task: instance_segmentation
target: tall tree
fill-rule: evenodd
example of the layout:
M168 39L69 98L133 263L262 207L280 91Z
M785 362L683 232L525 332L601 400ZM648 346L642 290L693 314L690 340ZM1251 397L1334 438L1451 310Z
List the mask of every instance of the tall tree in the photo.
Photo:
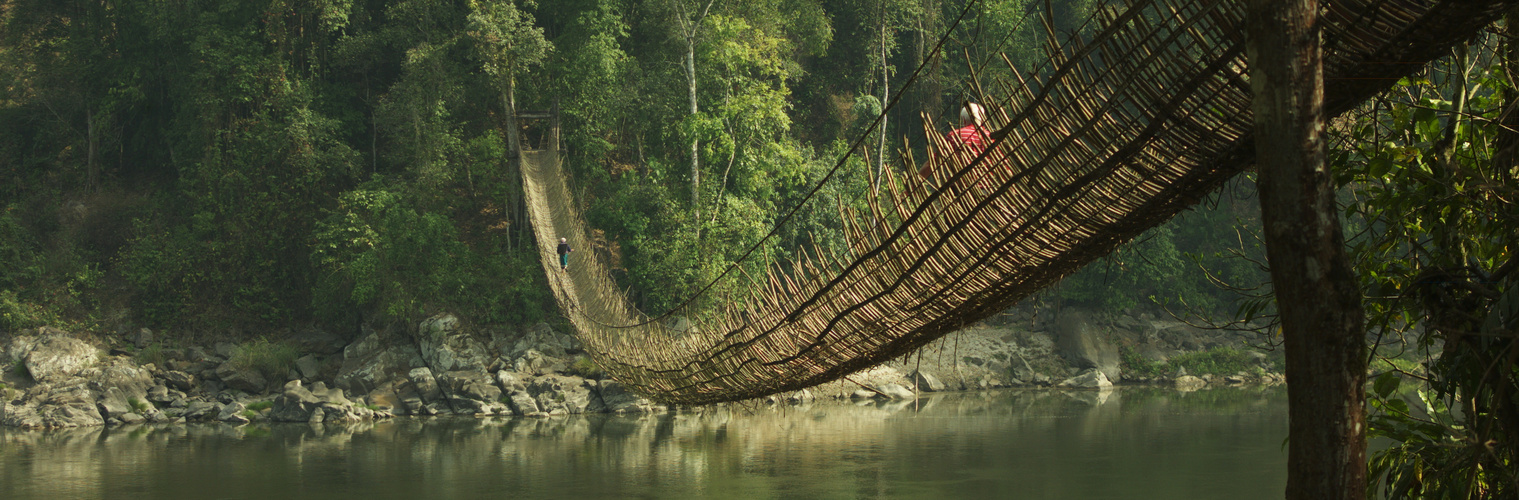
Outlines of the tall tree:
M518 9L510 0L482 1L475 0L470 3L471 12L468 16L467 32L476 43L481 55L485 71L495 77L502 97L509 150L516 156L521 152L520 135L516 120L516 81L518 74L528 66L541 63L553 46L544 38L543 29L535 26L533 16Z
M697 42L702 30L703 24L717 0L667 0L672 8L676 22L677 36L683 43L684 52L683 56L689 103L689 114L694 117L699 113L697 93L697 77L695 63ZM696 219L700 219L700 194L699 139L693 136L690 140L691 200L693 213Z
M1364 315L1359 287L1345 251L1331 177L1326 166L1325 116L1323 106L1323 79L1318 0L1250 0L1247 12L1259 187L1268 258L1284 336L1289 397L1288 499L1364 499L1366 466L1364 401L1365 395Z

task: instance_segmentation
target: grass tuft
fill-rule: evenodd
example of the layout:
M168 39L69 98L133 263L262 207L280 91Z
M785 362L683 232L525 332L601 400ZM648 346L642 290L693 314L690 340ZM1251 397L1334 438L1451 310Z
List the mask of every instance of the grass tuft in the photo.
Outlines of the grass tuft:
M269 401L260 401L247 405L247 410L251 411L258 412L262 411L266 409L272 408L273 403Z
M260 339L255 341L244 343L236 347L229 361L240 368L257 370L267 378L282 380L294 366L295 359L300 355L297 349L287 344L272 342L266 339Z

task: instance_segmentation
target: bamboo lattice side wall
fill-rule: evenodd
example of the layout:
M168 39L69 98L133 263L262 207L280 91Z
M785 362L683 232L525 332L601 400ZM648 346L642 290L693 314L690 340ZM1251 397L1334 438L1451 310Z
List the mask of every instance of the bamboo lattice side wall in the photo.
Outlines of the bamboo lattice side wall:
M1251 99L1242 0L1133 0L1124 8L1101 11L1091 40L1076 40L1053 49L1049 69L1021 84L1000 87L1001 99L987 98L992 145L981 158L954 149L936 130L924 130L931 143L928 165L935 177L930 190L917 178L887 178L888 191L869 214L852 214L850 254L835 261L809 260L770 270L749 298L678 331L662 322L652 322L631 306L594 254L554 151L527 152L522 171L540 249L550 249L564 236L580 251L569 273L561 273L554 254L542 251L543 264L558 299L588 351L604 370L634 391L668 403L697 404L753 398L827 382L905 354L967 324L993 315L1179 213L1252 164ZM1497 0L1341 0L1330 3L1324 20L1326 100L1331 116L1345 111L1434 59L1497 18L1512 2Z

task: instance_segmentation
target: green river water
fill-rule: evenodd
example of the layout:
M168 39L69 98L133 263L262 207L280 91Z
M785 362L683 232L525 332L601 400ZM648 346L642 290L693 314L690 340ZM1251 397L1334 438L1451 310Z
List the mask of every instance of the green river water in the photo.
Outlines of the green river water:
M1105 393L1029 390L945 394L892 404L823 402L800 406L739 406L638 416L595 415L548 418L486 418L403 419L350 425L261 424L239 427L218 424L146 426L42 432L0 428L0 499L236 499L709 498L1281 499L1285 481L1286 392L1283 387L1243 387L1184 392L1151 388L1125 388Z

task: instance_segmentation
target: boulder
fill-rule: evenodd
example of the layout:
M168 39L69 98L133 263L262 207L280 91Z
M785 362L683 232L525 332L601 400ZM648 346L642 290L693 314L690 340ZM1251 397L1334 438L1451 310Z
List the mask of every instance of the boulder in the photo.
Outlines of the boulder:
M413 369L409 372L408 377L416 391L424 402L434 402L443 400L443 395L439 386L430 369L425 367Z
M314 355L309 354L298 358L295 362L295 367L302 379L314 379L319 377L320 373L320 364Z
M247 417L243 415L247 408L242 403L234 402L223 405L216 418L219 421L231 423L235 425L239 425L251 422Z
M584 413L593 397L593 382L576 377L553 375L547 375L534 379L527 387L541 411L552 414L573 414Z
M445 373L438 378L438 385L451 397L468 399L486 402L495 402L499 400L502 392L490 375L482 372L468 371L454 371Z
M1091 389L1111 389L1113 385L1104 372L1094 368L1090 368L1077 375L1063 381L1058 384L1059 387Z
M147 391L146 398L148 401L161 404L170 402L174 399L170 393L169 389L162 385L158 385L151 388Z
M163 374L163 378L166 385L182 391L190 391L197 387L196 377L188 373L180 371L168 371Z
M567 367L566 363L561 359L545 355L535 350L530 349L514 361L513 366L514 371L526 374L541 375L559 373L563 372Z
M292 381L284 386L284 391L273 400L273 406L269 414L269 419L273 421L288 422L306 422L311 420L314 414L324 403L298 381Z
M228 342L218 342L213 347L215 354L224 360L232 358L238 349L236 345Z
M113 387L107 388L104 393L100 395L97 403L99 412L106 418L119 418L123 415L134 412L130 399L122 390Z
M246 392L253 393L261 392L267 387L268 383L264 376L256 370L238 366L232 362L224 362L215 369L215 375L228 387Z
M138 349L143 349L149 347L155 340L154 332L147 328L141 328L132 336L133 345Z
M343 352L348 343L340 337L325 330L314 330L303 331L293 336L290 342L301 352L309 353L322 356L329 356Z
M945 384L931 374L921 371L916 371L913 375L912 379L918 390L929 392L941 392L947 389Z
M509 345L502 345L500 351L503 358L513 359L521 357L528 351L533 350L550 357L563 358L574 352L579 351L579 344L573 337L556 332L546 323L539 323L524 330L523 334Z
M214 419L221 411L222 405L206 401L196 401L189 403L182 415L187 421L208 421Z
M1176 388L1182 390L1195 390L1206 386L1207 384L1204 380L1194 376L1188 375L1182 375L1175 378L1173 382Z
M154 385L152 374L148 369L126 358L118 357L112 357L93 367L87 368L78 375L90 381L90 389L100 393L109 388L117 388L129 397L144 398L148 389Z
M366 394L395 379L405 378L409 370L415 367L425 366L419 353L411 342L387 331L374 331L365 327L366 333L343 350L343 359L337 375L333 380L335 385L355 394Z
M464 370L484 371L488 369L491 360L482 344L459 327L459 320L453 314L443 313L424 320L418 327L416 338L420 353L426 365L440 372Z
M878 392L873 397L884 399L905 400L915 399L916 395L913 391L899 384L891 383L878 385L873 388Z
M1103 372L1108 380L1119 379L1121 375L1119 367L1120 357L1117 347L1105 339L1100 329L1095 324L1088 312L1078 308L1067 308L1061 312L1056 324L1057 343L1062 353L1072 365L1079 369L1092 368Z
M604 381L597 385L597 397L586 410L590 412L625 413L643 413L661 411L663 407L627 390L623 384L612 381Z
M99 353L96 348L80 340L64 335L61 331L49 329L49 334L39 337L22 358L22 362L32 379L40 383L55 383L73 377L97 362Z
M543 413L541 409L538 407L536 399L524 388L515 388L507 392L506 402L514 413L518 415L529 416L535 416Z
M105 417L102 416L96 403L96 397L81 381L75 380L74 383L64 388L53 390L49 386L31 389L21 400L0 402L0 424L31 429L42 429L99 426L105 424Z

